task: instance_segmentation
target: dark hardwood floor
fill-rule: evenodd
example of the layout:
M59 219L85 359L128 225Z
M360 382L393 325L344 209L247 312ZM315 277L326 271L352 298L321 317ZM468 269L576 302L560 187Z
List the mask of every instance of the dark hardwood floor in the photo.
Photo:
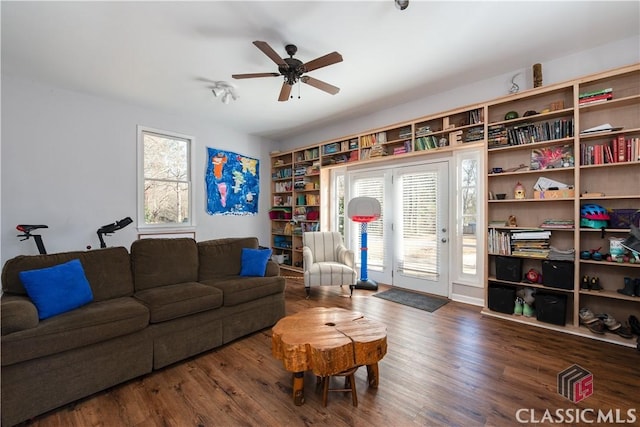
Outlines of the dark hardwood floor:
M315 288L307 301L301 281L288 279L286 294L288 315L313 306L334 306L356 310L368 317L386 324L388 331L388 352L380 364L380 385L378 389L368 389L364 367L355 374L359 407L353 407L349 393L330 393L327 408L322 407L322 397L312 373L305 374L305 405L295 406L291 397L292 377L271 354L271 334L267 329L225 346L116 387L42 416L27 424L35 426L388 426L466 426L561 425L559 415L570 425L576 425L575 419L586 425L604 425L606 421L627 421L640 426L640 351L630 348L493 318L481 316L480 308L452 301L432 314L371 296L375 292L355 290L352 298L348 298L348 288L330 287ZM593 374L594 394L575 404L557 392L557 374L576 363Z

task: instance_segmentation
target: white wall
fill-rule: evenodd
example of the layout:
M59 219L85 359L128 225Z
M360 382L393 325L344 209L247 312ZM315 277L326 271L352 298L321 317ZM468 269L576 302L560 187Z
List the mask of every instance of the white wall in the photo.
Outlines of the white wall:
M43 223L50 227L42 233L48 253L83 249L88 245L99 247L96 229L129 215L136 221L136 126L141 125L188 135L195 138L195 173L196 239L201 240L220 237L257 236L262 244L269 245L269 222L266 213L270 206L270 177L269 152L273 149L272 142L238 132L210 122L129 105L85 94L72 92L12 76L2 75L1 228L1 248L2 262L19 254L37 254L34 241L19 242L15 226L20 223ZM207 146L236 152L259 159L261 183L258 216L211 216L206 213L204 177ZM135 223L104 239L109 246L128 246L138 237Z
M532 66L537 60L533 57L529 64L523 64L523 68L506 73L486 80L473 82L457 88L443 87L441 93L412 102L389 108L382 109L373 114L354 119L350 119L325 126L298 136L281 141L280 150L288 150L354 134L363 133L371 129L387 126L471 104L484 102L508 95L514 74L521 73L515 80L522 90L533 88ZM588 48L569 56L542 63L543 77L543 85L557 83L581 77L586 75L640 62L640 35L601 46Z

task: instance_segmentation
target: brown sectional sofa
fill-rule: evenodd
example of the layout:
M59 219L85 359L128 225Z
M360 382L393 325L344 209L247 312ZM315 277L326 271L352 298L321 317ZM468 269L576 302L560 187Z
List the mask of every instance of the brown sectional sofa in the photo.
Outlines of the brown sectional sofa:
M78 252L16 257L6 262L2 270L1 329L1 425L10 426L94 393L219 346L251 333L271 326L285 314L284 297L285 279L279 275L279 267L273 261L268 261L265 277L240 277L242 248L258 249L258 239L250 237L218 239L200 242L190 239L146 239L134 241L130 250L120 247ZM27 295L19 277L20 272L58 265L79 258L93 293L93 301L77 309L42 320L38 320L38 311Z

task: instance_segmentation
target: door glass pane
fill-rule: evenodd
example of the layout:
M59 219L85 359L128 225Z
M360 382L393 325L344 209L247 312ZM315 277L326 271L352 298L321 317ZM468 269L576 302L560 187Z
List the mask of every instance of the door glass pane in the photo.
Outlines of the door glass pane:
M402 221L399 225L400 241L400 247L397 253L397 271L401 274L412 276L436 279L439 273L439 257L437 240L438 236L437 225L438 175L436 171L424 173L408 173L400 175L400 193L401 201L398 208L400 208L399 217Z
M384 263L384 243L383 226L384 204L384 176L379 177L357 178L353 187L354 193L353 197L361 197L363 196L375 198L380 202L382 215L378 219L367 224L367 267L371 270L382 270ZM350 220L351 224L352 247L357 248L356 253L356 262L360 264L361 232L361 225Z

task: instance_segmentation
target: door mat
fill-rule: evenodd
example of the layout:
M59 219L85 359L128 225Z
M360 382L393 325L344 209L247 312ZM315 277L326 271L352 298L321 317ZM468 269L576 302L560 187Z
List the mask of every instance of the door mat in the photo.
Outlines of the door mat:
M449 299L441 297L434 296L393 288L382 292L374 294L373 296L426 311L433 312L444 305L449 302Z

